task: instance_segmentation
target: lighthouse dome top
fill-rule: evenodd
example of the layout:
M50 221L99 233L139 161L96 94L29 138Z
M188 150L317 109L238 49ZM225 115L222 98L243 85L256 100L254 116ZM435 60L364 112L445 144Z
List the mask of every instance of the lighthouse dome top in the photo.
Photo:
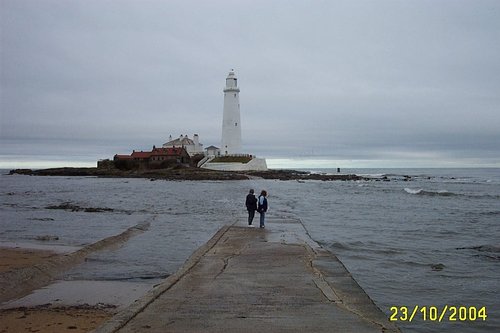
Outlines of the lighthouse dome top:
M237 86L237 79L235 75L233 68L229 73L226 79L226 85L224 91L225 92L231 91L238 92L239 92L239 88Z

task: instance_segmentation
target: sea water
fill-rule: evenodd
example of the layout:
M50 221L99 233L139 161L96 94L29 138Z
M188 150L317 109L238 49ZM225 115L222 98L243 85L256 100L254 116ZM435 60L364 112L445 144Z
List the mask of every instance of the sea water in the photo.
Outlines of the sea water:
M269 194L269 217L291 217L299 219L314 240L339 257L363 288L389 318L394 312L394 308L408 307L410 311L419 305L419 310L412 322L399 320L397 324L405 332L485 332L500 331L500 304L498 300L500 275L500 169L355 169L341 172L363 175L371 179L366 181L286 181L268 180L228 181L168 181L141 179L74 177L39 177L1 174L0 179L0 244L19 244L35 246L78 248L123 231L128 227L144 222L150 222L150 229L132 238L122 246L94 253L82 264L67 272L63 279L67 281L130 281L151 286L177 270L193 251L208 240L221 226L237 222L244 223L246 216L244 201L249 188L266 189ZM451 321L448 314L441 320L424 320L420 307L435 307L440 310L447 306L486 308L487 320L462 320ZM84 208L103 208L101 212L73 211L47 208L65 203ZM38 241L38 236L52 236L49 241ZM337 171L325 169L312 172L332 173ZM402 313L394 317L400 320Z

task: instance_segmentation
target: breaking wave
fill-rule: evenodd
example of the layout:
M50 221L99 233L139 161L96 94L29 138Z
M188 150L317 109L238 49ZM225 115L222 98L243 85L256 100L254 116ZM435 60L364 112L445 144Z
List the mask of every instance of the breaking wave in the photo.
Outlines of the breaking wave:
M451 192L444 190L434 191L430 191L422 189L418 189L404 188L404 191L409 194L416 195L438 196L455 196L459 195L459 194Z
M427 196L450 197L458 196L467 197L473 199L500 199L500 195L490 194L480 194L462 193L458 193L452 192L445 190L425 190L421 188L416 189L408 188L404 188L405 192L412 195ZM495 212L488 214L497 214Z

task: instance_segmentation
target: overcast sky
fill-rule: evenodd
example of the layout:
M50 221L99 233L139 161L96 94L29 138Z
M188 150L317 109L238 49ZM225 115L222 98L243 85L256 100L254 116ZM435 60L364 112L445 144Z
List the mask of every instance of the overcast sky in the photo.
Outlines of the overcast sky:
M199 133L202 144L220 146L224 84L228 71L234 67L241 91L240 97L244 150L271 159L271 166L281 163L297 166L297 161L312 160L308 165L353 167L362 166L500 166L500 1L419 0L383 1L263 1L47 0L0 0L1 50L1 70L0 167L39 165L52 161L84 163L162 144L172 135Z

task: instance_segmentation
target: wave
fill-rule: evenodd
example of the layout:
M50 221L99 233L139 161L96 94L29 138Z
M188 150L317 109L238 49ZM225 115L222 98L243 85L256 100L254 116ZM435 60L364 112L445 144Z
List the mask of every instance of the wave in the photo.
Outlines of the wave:
M418 189L404 188L404 191L408 193L409 194L421 194L423 191L423 189Z
M465 247L455 248L458 249L467 249L476 250L482 252L487 252L500 253L500 245L491 245L487 244L485 245L475 246Z
M328 248L336 250L354 250L365 249L367 245L363 242L359 241L355 241L353 242L331 242L333 243L327 242L329 243L323 242L319 242L321 246L325 246Z
M405 192L412 195L431 196L452 197L454 196L465 197L473 199L492 199L496 200L500 199L500 195L494 194L480 194L462 193L458 193L452 192L445 190L425 190L421 188L416 189L408 188L404 188ZM497 212L487 213L493 215L497 214Z
M474 250L480 252L474 256L484 257L488 258L488 259L497 261L500 260L500 245L493 245L487 244L485 245L475 246L465 247L455 248L458 250Z
M500 215L500 211L483 211L485 212L480 212L479 215L488 216L495 216Z
M360 174L356 174L362 177L371 178L382 178L387 175L382 173L372 174L368 174L358 173Z
M404 191L409 194L415 195L419 195L438 196L455 196L459 195L459 194L447 191L447 190L430 191L422 189L423 188L418 189L404 188Z

